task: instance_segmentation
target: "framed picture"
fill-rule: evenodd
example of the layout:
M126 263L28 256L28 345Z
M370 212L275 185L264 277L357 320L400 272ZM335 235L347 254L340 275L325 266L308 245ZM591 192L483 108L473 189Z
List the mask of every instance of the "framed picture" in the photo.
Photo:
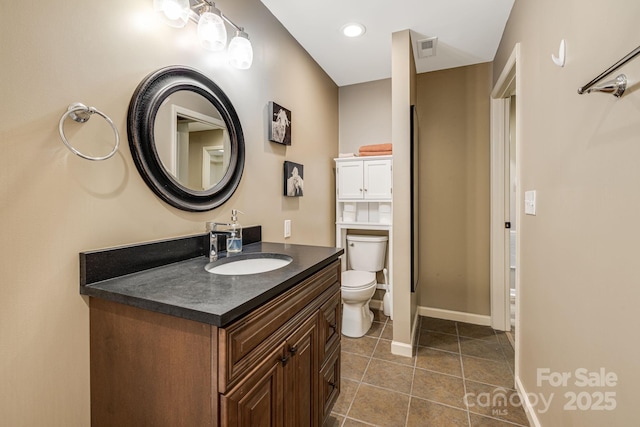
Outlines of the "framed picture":
M303 176L303 165L288 161L284 161L284 196L297 197L303 196L304 179Z
M268 138L270 141L286 145L291 145L291 111L283 107L276 103L271 101L269 104L269 115Z

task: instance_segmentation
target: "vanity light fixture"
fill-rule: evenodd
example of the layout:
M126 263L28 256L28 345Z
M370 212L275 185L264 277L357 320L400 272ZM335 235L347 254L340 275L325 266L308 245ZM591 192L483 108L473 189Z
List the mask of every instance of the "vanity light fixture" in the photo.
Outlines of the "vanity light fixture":
M225 22L236 30L236 34L229 44L228 49L229 63L237 69L249 69L253 59L253 50L247 34L242 27L235 24L216 7L214 2L210 0L202 0L192 6L190 0L152 0L155 12L161 12L166 23L172 27L181 28L190 20L197 24L197 34L203 48L213 51L223 51L227 44L227 34Z
M197 32L199 40L204 48L213 51L221 51L225 49L227 41L227 34L221 11L216 8L214 4L202 6L203 11L199 18L197 26Z
M352 38L362 36L366 31L366 30L365 26L359 23L350 23L345 25L341 28L341 32L346 36Z
M253 58L253 50L247 34L241 29L236 31L236 35L229 44L228 51L230 64L239 69L247 69L251 66Z

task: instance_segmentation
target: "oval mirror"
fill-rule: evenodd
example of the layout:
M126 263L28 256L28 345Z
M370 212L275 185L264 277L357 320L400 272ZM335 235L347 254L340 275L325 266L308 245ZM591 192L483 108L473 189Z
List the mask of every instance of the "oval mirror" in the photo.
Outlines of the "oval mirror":
M161 69L147 76L140 84L133 95L129 107L127 127L132 155L139 173L154 193L172 206L189 211L207 211L219 206L231 197L240 182L244 165L244 142L242 130L237 114L230 101L221 89L212 81L194 69L174 66Z

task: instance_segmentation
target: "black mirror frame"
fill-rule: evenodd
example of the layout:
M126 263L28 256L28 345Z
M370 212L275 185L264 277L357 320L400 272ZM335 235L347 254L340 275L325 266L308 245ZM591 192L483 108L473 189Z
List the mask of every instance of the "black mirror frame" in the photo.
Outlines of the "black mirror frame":
M214 82L195 69L181 66L170 66L158 70L145 77L134 92L129 106L127 124L129 143L134 162L141 176L152 191L164 201L179 209L196 212L212 210L227 201L238 187L244 169L245 147L242 129L238 116L230 100ZM167 97L180 90L192 91L206 98L219 112L227 127L229 134L231 152L229 166L220 182L210 189L204 191L192 190L182 185L163 166L155 146L154 128L156 115L160 107Z

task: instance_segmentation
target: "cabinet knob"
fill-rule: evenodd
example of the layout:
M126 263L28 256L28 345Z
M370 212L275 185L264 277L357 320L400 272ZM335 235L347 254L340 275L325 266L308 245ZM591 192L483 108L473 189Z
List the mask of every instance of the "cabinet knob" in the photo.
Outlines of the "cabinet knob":
M280 363L281 361L282 366L285 366L287 363L289 359L289 356L284 356L280 358Z
M328 385L331 387L332 391L336 388L336 384L333 382L328 382Z
M290 346L289 352L293 355L298 351L297 346L292 346L291 348Z
M329 328L333 330L335 332L337 332L337 328L336 324L329 324Z

